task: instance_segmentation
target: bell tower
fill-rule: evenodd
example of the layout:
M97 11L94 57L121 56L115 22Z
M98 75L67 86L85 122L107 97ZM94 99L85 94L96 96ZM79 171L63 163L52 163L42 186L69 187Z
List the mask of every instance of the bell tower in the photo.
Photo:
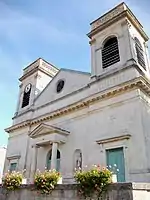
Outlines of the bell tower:
M25 111L29 109L33 103L35 99L42 91L46 86L58 72L58 69L46 61L41 58L38 59L29 65L25 68L24 68L22 77L18 80L21 82L20 86L19 97L17 105L16 115Z
M95 77L112 73L121 69L121 68L128 67L134 64L145 76L150 77L150 70L148 53L147 46L148 37L144 31L142 26L132 12L125 3L121 3L116 7L105 14L91 23L91 31L87 34L90 39L91 51L91 71L92 77Z

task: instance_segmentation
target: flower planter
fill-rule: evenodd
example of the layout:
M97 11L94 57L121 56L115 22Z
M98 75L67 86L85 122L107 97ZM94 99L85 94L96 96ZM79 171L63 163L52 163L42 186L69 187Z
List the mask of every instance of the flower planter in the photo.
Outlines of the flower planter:
M76 171L74 176L76 183L77 181L78 187L78 194L83 197L84 200L85 198L86 197L90 197L90 199L100 199L102 192L105 191L106 186L110 184L112 181L112 172L107 169L107 168L94 165L91 169L79 171ZM93 196L94 194L94 198Z
M112 182L115 183L117 182L117 175L116 174L112 174Z
M42 194L50 194L57 184L62 184L62 179L60 173L55 170L46 170L43 172L38 171L35 175L34 182L35 189L37 189Z
M57 184L62 184L62 177L58 180Z
M22 179L22 185L26 185L27 183L27 179L23 178L25 179Z

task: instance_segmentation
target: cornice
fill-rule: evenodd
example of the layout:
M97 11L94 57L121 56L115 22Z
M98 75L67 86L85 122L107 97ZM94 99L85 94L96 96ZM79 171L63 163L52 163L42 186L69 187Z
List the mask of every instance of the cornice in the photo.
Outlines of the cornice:
M76 111L83 109L89 106L90 105L106 99L111 98L115 96L119 95L125 92L136 89L140 89L149 96L150 96L150 83L147 79L142 77L138 77L131 81L129 81L118 86L112 89L106 91L102 93L102 92L96 95L86 99L83 101L76 103L73 104L61 109L57 110L53 112L37 118L20 123L16 125L14 125L4 130L9 133L10 133L18 129L29 126L41 123L46 121L51 120L64 115L69 114Z
M145 40L146 42L149 39L145 32L144 33L143 27L135 16L132 12L126 5L127 4L121 3L116 7L105 14L91 23L91 31L86 35L90 38L91 38L100 31L104 30L106 28L114 23L119 22L117 21L124 18L126 21L126 18L129 19L139 32Z
M19 81L23 81L25 79L29 76L33 74L38 71L40 71L44 73L49 76L53 77L53 74L52 73L48 73L47 71L42 68L38 66L34 68L33 69L26 73L20 78L19 77Z
M31 109L31 106L29 110L28 109L26 110L21 111L23 112L16 113L18 114L13 116L12 120L27 113L28 112L32 111L33 113L36 110L43 108L49 105L64 99L70 96L75 95L75 94L85 90L88 88L89 88L98 81L105 79L107 77L111 77L113 75L117 74L117 73L132 67L136 68L139 72L140 74L144 76L144 75L140 68L136 65L125 65L123 66L122 67L118 69L114 69L110 71L102 73L102 74L98 76L92 77L90 77L94 79L92 80L91 81L91 82L77 90L73 91L72 92L67 94L64 96L62 96L49 102L44 104L45 105L39 105L41 106L34 108L36 109ZM84 101L84 99L79 100L82 101ZM55 77L56 78L57 74Z
M7 160L9 160L20 159L21 157L21 155L10 155L12 156L7 156Z
M101 140L97 140L96 143L99 144L103 144L110 143L122 140L126 140L130 139L131 135L129 134L125 134L127 135L122 135L114 137L103 139Z
M43 124L41 124L37 127L31 132L30 132L29 136L32 138L35 138L39 136L40 135L44 135L56 133L62 135L66 136L69 135L70 132L64 129L62 129L58 127L42 123ZM44 129L45 130L44 132L46 133L43 133L43 131Z

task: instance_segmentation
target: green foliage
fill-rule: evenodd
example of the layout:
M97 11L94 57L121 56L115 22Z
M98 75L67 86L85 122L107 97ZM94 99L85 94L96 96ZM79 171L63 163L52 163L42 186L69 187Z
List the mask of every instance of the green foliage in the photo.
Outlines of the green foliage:
M38 171L35 175L34 184L36 189L42 193L43 194L50 194L57 184L59 180L61 177L60 173L55 170L46 170L43 172Z
M19 187L20 187L22 183L23 175L21 172L17 172L13 171L14 172L9 173L11 172L6 173L3 178L2 181L2 183L3 187L10 191L13 191L19 189Z
M74 176L75 179L78 184L78 191L80 195L85 197L85 198L94 196L93 195L93 194L97 196L98 197L100 197L102 193L111 182L112 180L112 173L106 168L98 166L95 166L90 169L91 170L83 171L76 171L75 175Z

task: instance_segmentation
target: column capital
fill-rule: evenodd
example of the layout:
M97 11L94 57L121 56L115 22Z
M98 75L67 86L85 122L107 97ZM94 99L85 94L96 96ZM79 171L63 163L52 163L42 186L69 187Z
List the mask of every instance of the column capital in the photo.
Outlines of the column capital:
M52 140L51 139L50 144L53 145L53 143L59 144L61 142L57 140Z

